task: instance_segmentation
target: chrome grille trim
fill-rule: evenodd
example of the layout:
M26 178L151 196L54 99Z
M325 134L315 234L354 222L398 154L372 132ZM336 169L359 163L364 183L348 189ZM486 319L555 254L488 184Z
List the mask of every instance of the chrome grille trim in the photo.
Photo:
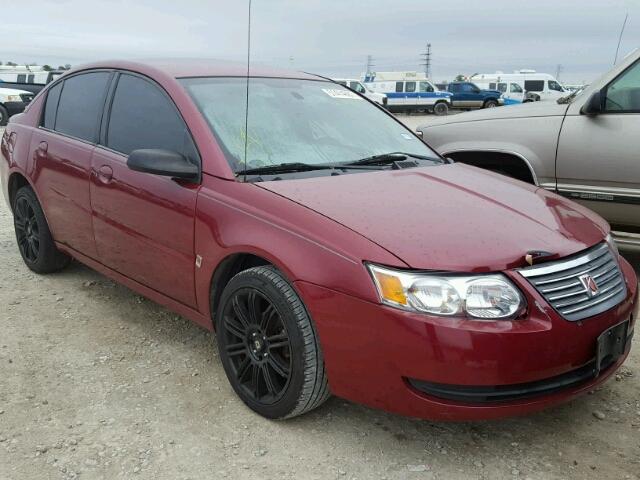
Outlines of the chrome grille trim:
M522 269L518 271L545 299L564 319L571 321L578 321L601 313L614 307L624 300L627 292L625 282L617 261L606 243L602 243L584 252L568 258ZM593 295L585 288L580 280L581 275L589 274L598 287L597 293Z

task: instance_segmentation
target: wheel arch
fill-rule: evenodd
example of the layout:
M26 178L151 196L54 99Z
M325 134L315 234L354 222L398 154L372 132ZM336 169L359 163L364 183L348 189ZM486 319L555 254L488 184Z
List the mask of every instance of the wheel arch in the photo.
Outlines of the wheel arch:
M12 172L9 177L7 183L8 189L8 193L9 205L12 212L13 210L15 197L19 189L25 186L29 186L35 191L31 183L26 176L19 172ZM37 194L36 192L36 197L38 197Z
M532 166L530 161L523 155L517 152L513 151L497 149L461 149L459 150L454 150L444 153L443 156L449 157L458 162L464 163L493 171L504 170L518 179L534 185L539 185L536 173ZM497 169L497 165L504 168ZM504 164L505 161L509 163Z

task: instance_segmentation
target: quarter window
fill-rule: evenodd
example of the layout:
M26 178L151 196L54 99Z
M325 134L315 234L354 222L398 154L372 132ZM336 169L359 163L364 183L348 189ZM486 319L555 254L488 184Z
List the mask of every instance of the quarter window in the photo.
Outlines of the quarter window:
M102 113L107 84L110 76L110 72L94 72L74 76L65 80L60 96L55 123L55 131L91 142L96 141L98 122Z
M166 94L155 85L148 81L137 76L122 74L119 79L113 99L107 133L106 146L113 150L127 155L137 149L161 149L168 150L182 154L194 163L198 161L196 150L186 126L178 113L176 108Z
M396 86L395 91L398 93L402 93L404 90L404 82L396 82Z
M544 91L544 80L525 80L525 91L532 92L540 92Z
M46 100L42 126L47 129L54 130L55 128L55 121L57 108L62 88L63 83L61 82L54 86L48 91Z
M17 83L25 83L26 81L26 74L18 74L17 77Z
M605 96L605 111L615 112L617 111L632 112L636 113L640 112L640 62L638 62L613 81L607 88Z

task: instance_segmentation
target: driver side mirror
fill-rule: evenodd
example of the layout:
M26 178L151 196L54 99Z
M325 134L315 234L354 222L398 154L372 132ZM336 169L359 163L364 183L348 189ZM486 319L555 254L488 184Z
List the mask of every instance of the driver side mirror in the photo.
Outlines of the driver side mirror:
M604 109L603 106L605 95L602 89L598 91L594 92L583 106L580 111L582 115L589 115L593 116L602 113Z
M127 160L127 165L129 169L136 171L164 176L168 176L172 178L196 181L199 176L199 168L182 155L176 152L162 149L139 149L131 152Z

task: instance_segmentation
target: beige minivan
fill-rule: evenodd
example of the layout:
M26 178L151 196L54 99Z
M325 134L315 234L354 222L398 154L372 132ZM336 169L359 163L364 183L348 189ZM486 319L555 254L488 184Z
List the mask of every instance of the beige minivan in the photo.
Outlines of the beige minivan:
M632 247L640 249L640 49L630 54L619 64L585 89L562 98L555 102L538 102L466 113L448 117L431 119L429 124L418 127L426 142L444 155L457 161L496 171L559 193L583 204L603 216L612 226L616 240L621 247Z

